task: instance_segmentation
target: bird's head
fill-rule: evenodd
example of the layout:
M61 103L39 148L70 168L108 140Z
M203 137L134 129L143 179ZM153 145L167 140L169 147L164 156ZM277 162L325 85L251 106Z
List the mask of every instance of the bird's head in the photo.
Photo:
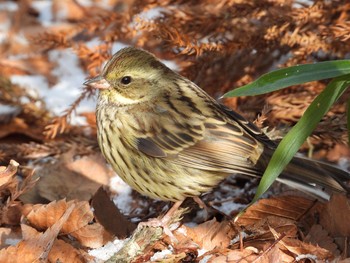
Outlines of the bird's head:
M121 105L137 104L144 101L148 101L158 95L162 90L163 83L166 83L166 77L174 73L168 68L153 55L146 51L131 47L130 47L119 50L108 62L100 75L85 82L84 84L89 85L100 90L100 99L107 101L114 104Z

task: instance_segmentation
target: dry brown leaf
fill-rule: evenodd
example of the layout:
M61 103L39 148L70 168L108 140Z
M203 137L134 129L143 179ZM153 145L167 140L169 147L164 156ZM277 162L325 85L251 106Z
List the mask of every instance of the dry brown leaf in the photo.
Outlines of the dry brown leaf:
M6 58L0 60L0 72L2 76L23 75L34 75L39 74L44 76L50 81L48 82L52 84L56 82L56 78L52 74L53 65L44 54L37 54L36 56L32 56L28 58L23 58L19 60L10 60Z
M55 263L56 262L60 262L79 263L83 263L87 262L87 260L92 263L93 258L91 257L86 253L81 250L78 250L71 245L67 243L62 240L56 240L49 254L48 258L49 262Z
M82 246L85 246L91 248L98 248L104 245L113 239L113 235L106 231L103 226L96 222L95 223L87 225L79 229L74 232L70 233L70 235L76 238Z
M84 112L79 115L85 117L85 119L91 129L92 136L96 137L97 131L96 120L96 116L95 112Z
M1 224L11 226L17 226L19 225L22 214L22 204L21 202L9 200L2 208L0 212L0 220Z
M22 206L22 203L16 200L20 193L24 190L26 182L24 182L20 188L19 184L19 180L15 177L19 165L15 160L11 160L8 167L0 167L0 212L0 224L10 226L17 226L20 222Z
M133 263L150 262L155 262L168 263L172 263L177 262L175 263L190 262L198 262L194 260L196 259L196 254L188 254L184 252L182 252L180 253L166 255L164 258L157 260L147 261L142 259L138 259L132 262L135 262Z
M217 222L215 218L205 222L199 225L194 228L187 228L187 236L189 237L202 248L207 250L211 250L217 247L226 247L229 245L230 241L234 235L234 231L230 225L230 222L226 221L221 222Z
M280 218L275 216L268 216L267 218L263 219L256 223L252 225L243 227L245 228L244 234L249 235L243 238L243 247L253 247L260 251L264 251L267 245L272 245L275 239L273 235L270 230L271 227L275 228L278 233L282 233L284 237L297 238L298 236L298 229L295 222L292 220L284 218ZM241 244L240 244L239 239L237 242L232 244L231 248L235 248L236 249L240 248Z
M330 251L333 255L338 256L339 256L340 252L338 249L337 245L332 237L330 237L328 232L320 225L313 225L310 230L308 234L303 241L315 245L319 246Z
M68 200L79 200L86 201L90 200L93 195L100 186L100 184L92 181L81 175L68 170L64 167L55 165L46 165L39 170L38 171L39 175L41 178L38 183L37 188L39 196L49 201L59 200L60 199L65 198ZM58 169L54 169L56 166Z
M15 161L11 160L7 168L5 167L0 167L0 179L1 183L0 188L0 225L13 226L19 226L22 213L23 206L22 202L18 201L18 197L35 183L32 179L33 172L30 169L27 175L28 170L24 169L21 169L21 174L24 178L24 180L20 180L18 176L16 176L18 167L19 164Z
M49 228L43 233L39 233L27 226L24 226L23 230L23 234L24 240L20 242L15 246L12 246L5 249L0 250L0 262L24 262L22 263L31 262L46 262L51 249L58 234L63 225L66 221L70 215L74 208L74 204L72 204L57 221L56 223Z
M259 256L256 250L249 248L241 250L233 250L225 249L209 251L197 259L199 260L206 259L208 260L205 262L212 263L216 263L237 262L241 262L243 263L254 262L258 257Z
M78 201L74 200L67 202L64 199L59 201L54 201L47 205L33 205L35 206L25 205L26 208L24 214L29 223L39 229L46 229L55 223L62 215L70 205L74 205L74 209L67 221L63 226L61 230L61 234L69 234L78 240L81 244L81 245L93 248L100 247L112 239L112 235L107 232L99 223L93 221L94 218L88 202L84 201Z
M326 205L325 209L322 210L320 216L320 224L333 236L341 236L350 237L350 226L349 222L350 214L350 200L344 195L339 194L337 195L333 195L330 200Z
M297 222L291 219L286 218L277 216L266 216L268 217L264 218L257 222L251 225L245 225L244 228L251 232L258 234L262 234L263 235L269 232L269 227L272 227L277 230L281 233L281 232L285 233L288 237L296 237L298 230L297 226L296 225Z
M41 232L39 232L34 228L30 226L25 224L21 224L21 227L23 240L30 240L32 237L32 239L37 238L40 236Z
M108 168L105 160L99 152L94 154L87 155L80 158L74 158L66 163L66 167L73 172L77 173L101 185L108 185L110 179L114 174L111 169Z
M282 262L295 262L294 258L287 254L282 252L276 245L272 245L269 247L265 246L265 250L261 251L258 254L257 251L252 247L248 247L242 250L232 250L227 253L226 260L228 260L224 262L248 262L246 263L253 262L259 263ZM217 262L215 261L208 261L211 262Z
M314 205L314 200L307 199L299 196L280 196L278 197L273 197L268 199L264 199L260 200L249 208L243 215L239 217L236 223L241 226L245 226L252 225L260 220L269 216L275 216L280 218L284 218L296 221L310 209Z
M53 12L54 19L62 21L66 20L75 21L81 20L86 14L84 7L79 4L78 1L70 0L53 0L52 10Z
M92 199L91 204L94 209L94 214L97 221L111 234L116 236L120 239L127 237L136 229L136 225L129 221L119 210L111 199L106 191L103 187L100 187L98 191L95 194Z
M342 158L348 158L346 159L350 160L350 149L348 145L340 144L336 144L334 148L326 151L326 158L331 162L337 162Z
M17 170L19 165L16 161L12 160L11 160L8 166L9 167L0 166L0 191L2 190L4 185L8 183L13 176L17 173Z
M33 257L31 253L31 249L28 249L28 255L24 256L26 254L20 255L19 255L18 251L20 248L19 244L16 246L11 246L0 250L0 262L7 263L29 263L36 262L34 261L38 258ZM21 248L22 252L23 252L26 250Z
M295 263L295 258L289 254L287 253L286 253L279 248L279 246L274 243L269 247L265 248L265 249L257 259L256 263L257 262L264 262L268 263L273 262L285 262L283 263L291 262Z
M309 259L320 260L329 260L335 257L334 256L330 251L329 251L323 248L306 243L296 239L292 239L287 237L284 237L272 228L270 228L270 230L278 241L278 245L280 246L280 250L284 248L295 255L296 259L311 258Z
M284 237L292 239L298 239L298 231L297 222L310 208L315 203L311 200L309 200L302 197L294 196L281 196L275 198L265 199L261 200L257 203L248 208L245 214L238 218L236 224L245 230L245 232L250 235L244 238L243 243L243 247L254 247L260 251L264 251L267 244L273 245L275 239L270 229L274 229ZM237 243L233 244L232 248L239 248L240 245L238 241Z
M74 208L67 221L63 226L61 232L63 234L68 234L77 230L85 226L90 223L93 219L93 215L88 202L82 201L74 201L74 200L67 202L64 200L60 200L58 201L54 201L46 205L37 204L32 206L30 205L25 205L25 210L29 212L22 212L26 218L31 225L36 227L37 229L44 230L52 226L59 220L69 207L74 206Z
M93 195L101 185L107 185L113 174L111 170L107 167L105 162L99 153L83 156L75 157L75 149L73 148L68 152L64 153L59 156L57 161L53 163L46 163L41 168L36 170L36 175L41 178L36 185L36 189L32 189L41 197L51 201L58 200L64 198L68 200L90 200Z
M11 245L17 240L19 242L22 238L22 233L16 228L0 227L0 249L2 249Z
M47 60L47 51L62 49L72 49L78 56L81 67L92 75L98 74L102 63L110 54L112 45L116 40L126 44L135 44L157 54L161 59L175 59L180 71L215 96L219 96L228 89L245 84L271 69L271 65L276 66L286 66L346 57L349 51L349 4L345 1L309 1L310 3L283 0L263 1L258 6L250 1L165 1L115 0L91 2L91 7L83 7L76 0L53 1L53 10L54 19L66 22L47 27L42 25L41 10L35 11L31 1L11 1L15 8L0 11L0 22L10 27L7 37L0 45L0 74L39 74L49 78L55 63ZM313 83L282 90L269 99L265 96L232 99L232 105L254 119L268 101L271 105L272 110L266 122L278 125L286 122L290 124L299 118L309 103L323 88L326 83ZM260 244L270 233L265 231L269 225L280 233L295 233L297 215L303 215L294 206L290 208L284 203L281 210L273 204L266 204L257 207L250 216L244 219L241 225L255 233L255 238L260 237ZM333 126L326 125L326 133L331 135L326 141L322 135L315 139L318 148L326 149L324 155L337 161L341 156L348 155L347 151L336 146L340 138L345 138L348 130L333 131ZM50 200L59 199L63 196L76 192L86 200L89 195L84 195L90 188L78 192L82 187L59 189L66 186L60 179L69 182L71 177L62 177L45 183L39 191ZM323 219L327 228L343 235L347 234L346 221L334 210L345 208L336 204L333 208L328 208ZM340 107L333 107L330 114L338 116L344 114L345 100L348 96L343 96L339 102ZM154 8L160 8L159 16L149 19L135 18ZM93 49L84 45L91 39L100 39L104 44ZM14 126L9 125L10 130L5 126L0 127L0 134L15 135ZM67 169L52 167L47 169L49 174L57 170L63 173L75 174ZM38 45L34 46L23 40L23 36L35 38ZM52 126L52 131L58 133L61 128L66 128L70 125L61 121L62 126ZM8 207L3 208L1 212L6 212L8 218L12 218L9 208L14 204L8 203ZM19 131L30 132L39 125L24 123L30 128ZM283 261L276 251L270 259L270 261ZM46 187L56 183L58 187L46 191ZM78 179L74 185L89 185ZM325 237L322 231L314 234L321 238ZM233 252L223 253L225 260ZM31 63L30 58L37 59L39 63ZM334 122L339 128L346 125ZM87 236L95 232L87 229ZM265 260L263 252L259 250L259 254ZM244 256L239 256L240 261L246 260ZM97 231L102 229L99 225L95 225ZM6 153L1 152L1 157L6 157ZM60 153L55 152L50 156L56 156ZM335 219L330 218L335 211ZM71 109L75 109L80 100ZM17 128L26 127L18 124ZM177 24L176 31L172 26ZM19 120L27 121L27 117ZM79 134L83 134L82 128Z
M42 133L43 129L43 127L32 127L34 126L28 124L25 120L17 117L16 117L12 119L10 123L0 125L0 138L3 138L10 135L14 134L18 134L27 136L29 142L29 138L38 141L43 141L44 137Z

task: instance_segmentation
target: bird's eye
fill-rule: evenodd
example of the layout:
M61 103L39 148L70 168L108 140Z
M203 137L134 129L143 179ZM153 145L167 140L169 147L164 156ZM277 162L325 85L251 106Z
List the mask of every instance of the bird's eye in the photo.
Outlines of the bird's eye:
M121 79L121 83L125 85L126 85L130 84L132 79L131 78L130 76L125 76Z

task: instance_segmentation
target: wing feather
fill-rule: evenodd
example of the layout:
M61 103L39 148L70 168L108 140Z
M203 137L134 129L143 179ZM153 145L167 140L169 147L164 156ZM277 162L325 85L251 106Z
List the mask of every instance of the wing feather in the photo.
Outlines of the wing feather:
M193 83L185 83L182 87L178 86L178 92L174 92L165 96L165 100L156 101L154 108L154 118L146 118L149 120L154 120L154 124L147 124L147 127L152 127L158 125L158 127L149 130L137 140L136 146L139 151L149 156L160 158L167 158L180 165L193 168L212 171L232 173L242 173L252 175L260 173L256 165L263 152L264 146L273 147L272 143L266 135L261 132L258 128L237 113L218 103L210 97L203 91L193 86ZM187 90L184 86L188 85Z
M168 158L179 165L204 170L232 173L255 174L261 174L255 166L258 161L263 150L262 144L256 140L248 133L235 121L226 122L223 120L208 118L203 120L200 131L197 126L194 131L190 125L179 125L179 123L173 123L168 118L168 123L165 127L173 127L173 129L164 129L160 132L144 138L139 138L137 144L138 150L149 156L161 158Z

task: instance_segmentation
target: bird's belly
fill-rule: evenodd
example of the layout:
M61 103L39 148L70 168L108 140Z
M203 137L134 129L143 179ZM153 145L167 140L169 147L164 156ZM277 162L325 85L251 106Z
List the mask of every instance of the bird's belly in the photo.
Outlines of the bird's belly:
M112 165L114 169L121 178L134 189L144 195L157 199L168 201L177 201L185 199L187 197L199 196L201 194L209 191L219 183L227 174L220 176L214 173L185 167L175 164L168 160L164 160L140 155L142 156L133 156L132 162L125 162L121 156L116 157L117 161Z
M178 201L183 200L187 197L193 197L209 191L219 183L228 174L218 173L185 167L175 163L168 159L150 157L134 149L127 149L121 141L117 138L109 139L99 136L99 142L102 152L106 159L111 165L116 173L129 185L138 192L151 198L169 201Z

